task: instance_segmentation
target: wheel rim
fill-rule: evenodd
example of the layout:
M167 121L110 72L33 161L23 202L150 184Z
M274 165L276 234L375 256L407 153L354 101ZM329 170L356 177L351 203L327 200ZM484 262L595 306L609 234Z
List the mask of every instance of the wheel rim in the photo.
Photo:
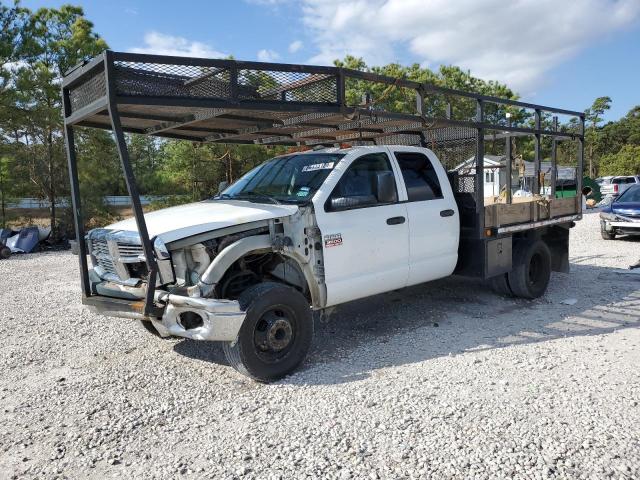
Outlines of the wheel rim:
M283 306L277 306L269 309L262 314L255 326L253 338L256 352L263 361L270 362L275 362L285 357L290 350L294 342L296 325L293 313L287 308Z
M535 253L531 258L529 267L528 278L528 282L530 286L536 286L539 282L541 280L541 276L543 272L542 259L541 255L539 253Z

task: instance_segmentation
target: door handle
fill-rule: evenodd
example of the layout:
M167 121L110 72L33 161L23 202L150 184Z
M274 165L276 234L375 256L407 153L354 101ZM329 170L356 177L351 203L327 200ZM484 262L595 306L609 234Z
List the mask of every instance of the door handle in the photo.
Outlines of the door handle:
M396 216L398 217L392 217L387 219L386 222L389 225L394 225L403 224L405 221L405 217L401 216Z
M453 209L447 209L440 212L440 214L441 217L448 217L453 216L455 212L454 211Z

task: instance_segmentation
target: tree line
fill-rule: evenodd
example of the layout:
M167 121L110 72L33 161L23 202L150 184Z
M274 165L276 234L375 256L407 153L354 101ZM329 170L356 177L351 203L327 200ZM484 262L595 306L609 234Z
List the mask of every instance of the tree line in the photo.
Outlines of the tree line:
M108 45L85 16L81 7L65 5L59 8L42 8L32 11L16 3L0 3L0 189L1 222L4 226L6 205L11 199L26 197L46 199L50 205L50 223L55 232L71 231L71 219L69 209L56 210L56 200L70 196L64 146L62 109L60 92L61 78L70 68L102 52ZM269 157L285 152L287 148L250 145L197 144L193 142L161 139L152 136L126 135L134 172L142 194L161 195L187 200L198 200L216 193L218 184L223 181L230 182ZM610 97L600 97L587 111L587 165L589 175L632 174L640 172L640 106L636 107L620 120L603 124L603 114L611 105ZM90 227L109 221L114 214L102 202L104 195L127 195L113 138L109 132L93 129L77 128L77 142L79 175L86 222ZM335 65L500 97L518 99L518 94L500 82L482 80L455 66L443 66L434 71L416 64L404 66L395 63L371 68L361 59L348 56ZM358 105L366 92L376 106L398 112L415 111L415 98L400 88L389 88L382 85L366 85L358 80L349 79L346 88L347 102ZM516 123L530 124L533 118L520 110L494 106L486 114L501 120L508 110ZM430 95L425 104L425 115L443 115L447 99ZM476 110L472 103L457 99L452 104L454 118L471 118ZM517 139L517 148L525 159L532 159L533 144L530 138ZM565 146L559 150L568 163L575 154L575 147ZM577 129L575 122L560 126L564 129ZM544 118L545 125L552 119Z

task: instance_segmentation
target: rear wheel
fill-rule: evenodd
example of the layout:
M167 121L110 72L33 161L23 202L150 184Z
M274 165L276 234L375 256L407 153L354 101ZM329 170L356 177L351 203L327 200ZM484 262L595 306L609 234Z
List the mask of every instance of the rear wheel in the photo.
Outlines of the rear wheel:
M514 264L511 272L508 273L508 283L514 295L518 297L530 299L538 298L544 294L549 284L551 272L551 256L550 251L546 244L539 240L531 243L527 243L516 248L514 255Z
M231 366L241 373L261 382L270 382L281 378L292 372L304 360L311 344L313 333L313 320L310 307L305 297L298 291L282 284L267 282L248 288L239 298L240 307L247 313L236 343L223 343L223 350Z
M8 259L11 255L11 251L9 247L5 246L0 246L0 259Z
M491 278L489 281L489 285L492 290L496 293L500 295L507 296L513 296L513 293L509 284L508 279L508 274L505 273Z

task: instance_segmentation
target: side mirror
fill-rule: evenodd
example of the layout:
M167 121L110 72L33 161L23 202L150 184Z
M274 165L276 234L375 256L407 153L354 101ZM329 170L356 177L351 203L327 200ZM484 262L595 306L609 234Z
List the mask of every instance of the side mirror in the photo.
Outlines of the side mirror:
M330 198L330 207L331 211L340 211L363 206L372 205L377 203L376 197L372 195L357 195L359 196L339 197L334 197Z
M225 181L221 181L219 184L218 189L218 194L222 193L229 185L229 182Z
M376 195L379 203L392 203L397 201L397 195L395 179L393 172L378 172L376 178Z

